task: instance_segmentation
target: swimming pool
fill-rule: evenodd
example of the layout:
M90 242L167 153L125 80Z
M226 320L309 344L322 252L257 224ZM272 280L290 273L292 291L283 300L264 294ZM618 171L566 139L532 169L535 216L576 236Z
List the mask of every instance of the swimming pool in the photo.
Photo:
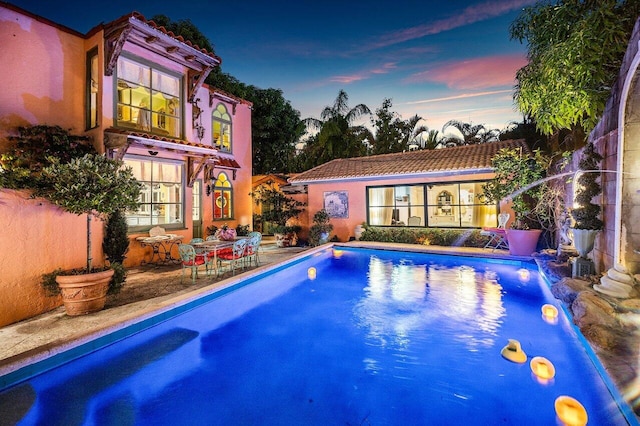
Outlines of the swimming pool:
M544 321L540 309L546 303L556 304L536 270L518 263L415 253L344 248L322 250L230 289L213 294L180 310L180 315L163 314L162 322L104 348L23 381L0 393L1 406L12 407L11 415L22 424L205 424L440 424L556 424L554 401L563 394L579 399L589 413L589 425L628 424L562 311L557 321ZM534 377L528 363L518 364L507 361L499 354L509 339L518 339L529 360L540 355L554 363L556 376L547 382Z

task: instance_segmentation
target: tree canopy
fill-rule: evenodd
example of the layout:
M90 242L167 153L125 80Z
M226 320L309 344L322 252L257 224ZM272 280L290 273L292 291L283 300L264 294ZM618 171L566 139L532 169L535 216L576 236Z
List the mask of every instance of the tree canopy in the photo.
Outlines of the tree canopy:
M402 120L399 115L391 110L392 104L392 99L384 99L381 107L376 110L376 117L373 121L376 131L375 136L372 142L371 154L381 154L404 151L409 148L410 143L419 135L423 132L429 132L425 126L419 126L417 124L423 119L416 114L407 120Z
M356 121L364 115L370 115L370 110L365 104L359 104L350 109L348 105L348 95L344 90L340 90L333 104L324 108L321 114L321 119L307 118L304 121L308 128L319 130L317 134L310 137L302 154L305 158L304 168L311 168L337 158L347 158L367 155L367 146L364 141L374 139L371 131L364 126L355 124Z
M541 1L532 6L524 8L520 15L510 26L511 38L527 44L529 63L518 71L514 98L521 112L533 118L542 133L550 135L562 129L582 128L587 133L594 128L602 114L612 86L617 77L632 30L640 11L640 0L559 0L553 2Z

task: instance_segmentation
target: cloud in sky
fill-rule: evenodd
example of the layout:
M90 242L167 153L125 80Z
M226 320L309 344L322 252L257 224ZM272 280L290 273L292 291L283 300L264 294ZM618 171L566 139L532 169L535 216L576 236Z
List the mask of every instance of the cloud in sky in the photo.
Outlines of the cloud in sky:
M415 101L406 102L406 104L410 105L430 103L441 102L456 100L485 96L507 93L511 93L512 92L511 88L506 90L489 91L474 93L467 93L446 97L427 99Z
M369 69L356 73L348 75L339 75L328 78L330 82L336 82L345 84L349 84L358 81L364 80L369 78L373 75L387 74L396 68L396 63L392 62L387 63L383 64L379 67L373 69Z
M453 16L427 24L411 27L406 29L388 33L380 37L375 41L364 47L364 50L373 50L436 34L496 17L524 7L536 3L537 0L491 0L480 4L469 6Z
M448 88L464 90L483 89L492 87L511 86L515 83L516 71L527 64L527 58L523 55L501 55L497 56L490 56L447 63L409 76L405 81L409 83L435 82L445 84Z

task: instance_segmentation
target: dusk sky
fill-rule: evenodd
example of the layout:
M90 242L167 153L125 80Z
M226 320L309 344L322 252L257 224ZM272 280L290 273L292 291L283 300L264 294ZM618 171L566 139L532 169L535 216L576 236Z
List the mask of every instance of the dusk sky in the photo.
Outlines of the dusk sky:
M509 39L509 26L525 6L534 4L536 0L525 0L369 1L246 0L213 2L194 0L186 2L161 0L136 2L119 0L89 2L76 0L60 2L36 0L16 0L10 2L29 11L83 33L102 22L108 22L136 10L148 19L157 14L163 14L174 20L189 19L209 38L222 62L222 70L243 82L263 88L278 88L303 117L319 118L321 109L332 104L341 88L348 92L350 108L362 102L374 112L385 98L392 98L393 108L406 119L416 114L424 118L429 128L440 130L443 124L451 119L502 129L512 121L522 121L512 100L515 72L526 63L526 46Z

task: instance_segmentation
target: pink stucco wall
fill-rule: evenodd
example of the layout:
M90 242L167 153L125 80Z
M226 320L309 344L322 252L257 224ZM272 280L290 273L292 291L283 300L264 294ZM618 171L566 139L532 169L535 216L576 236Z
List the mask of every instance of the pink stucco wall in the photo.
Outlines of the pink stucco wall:
M104 130L113 126L114 103L113 98L113 77L104 75L104 44L102 31L97 31L88 37L11 6L0 6L0 81L4 82L0 95L0 152L10 145L5 136L15 133L16 127L34 124L58 125L76 134L84 134L91 137L96 148L103 153ZM86 260L86 217L66 213L42 200L30 199L27 192L0 189L0 216L3 226L3 236L0 242L0 326L31 317L60 305L60 299L46 297L40 284L42 275L58 268L67 269L85 266ZM240 165L234 180L232 170L225 170L233 183L235 219L215 223L218 227L226 222L230 226L252 223L251 176L251 106L245 102L215 97L213 105L209 106L210 88L203 86L197 93L206 132L201 142L193 134L192 105L185 101L184 114L184 138L191 143L211 143L211 111L220 100L233 112L233 156ZM85 69L86 53L95 47L99 49L99 69L101 73L98 114L99 127L85 132ZM185 67L126 42L124 50L144 60L159 64L166 69L185 75ZM184 193L184 228L170 231L184 236L186 242L193 237L192 204L192 189L186 186ZM151 248L142 248L135 238L148 233L131 233L131 246L124 266L139 265ZM101 246L104 224L96 219L92 225L94 266L105 262ZM202 190L203 229L212 224L213 199ZM157 156L187 161L185 157L173 152L160 150ZM143 147L131 147L129 153L148 154Z
M23 125L37 123L55 124L78 131L83 130L84 120L77 120L84 115L84 79L85 60L84 39L9 9L0 6L0 79L3 83L0 92L0 138L6 135L7 130Z
M348 191L349 218L332 218L330 222L334 227L332 234L337 236L340 241L348 241L354 234L355 227L367 221L366 187L370 186L387 185L422 184L431 182L436 183L491 179L493 174L486 174L458 175L431 177L409 177L405 178L347 181L337 181L322 183L309 183L308 188L308 207L306 212L308 224L312 224L312 217L318 211L324 208L324 192L337 191Z
M86 262L86 245L87 237L86 216L78 216L67 213L41 199L31 199L28 192L0 189L0 215L3 227L0 243L0 325L8 324L16 321L53 308L60 304L59 298L46 297L40 284L42 274L51 272L57 268L68 269L85 266ZM92 222L93 241L102 242L103 223L95 218ZM103 254L99 244L93 244L92 254L96 266L103 264Z

